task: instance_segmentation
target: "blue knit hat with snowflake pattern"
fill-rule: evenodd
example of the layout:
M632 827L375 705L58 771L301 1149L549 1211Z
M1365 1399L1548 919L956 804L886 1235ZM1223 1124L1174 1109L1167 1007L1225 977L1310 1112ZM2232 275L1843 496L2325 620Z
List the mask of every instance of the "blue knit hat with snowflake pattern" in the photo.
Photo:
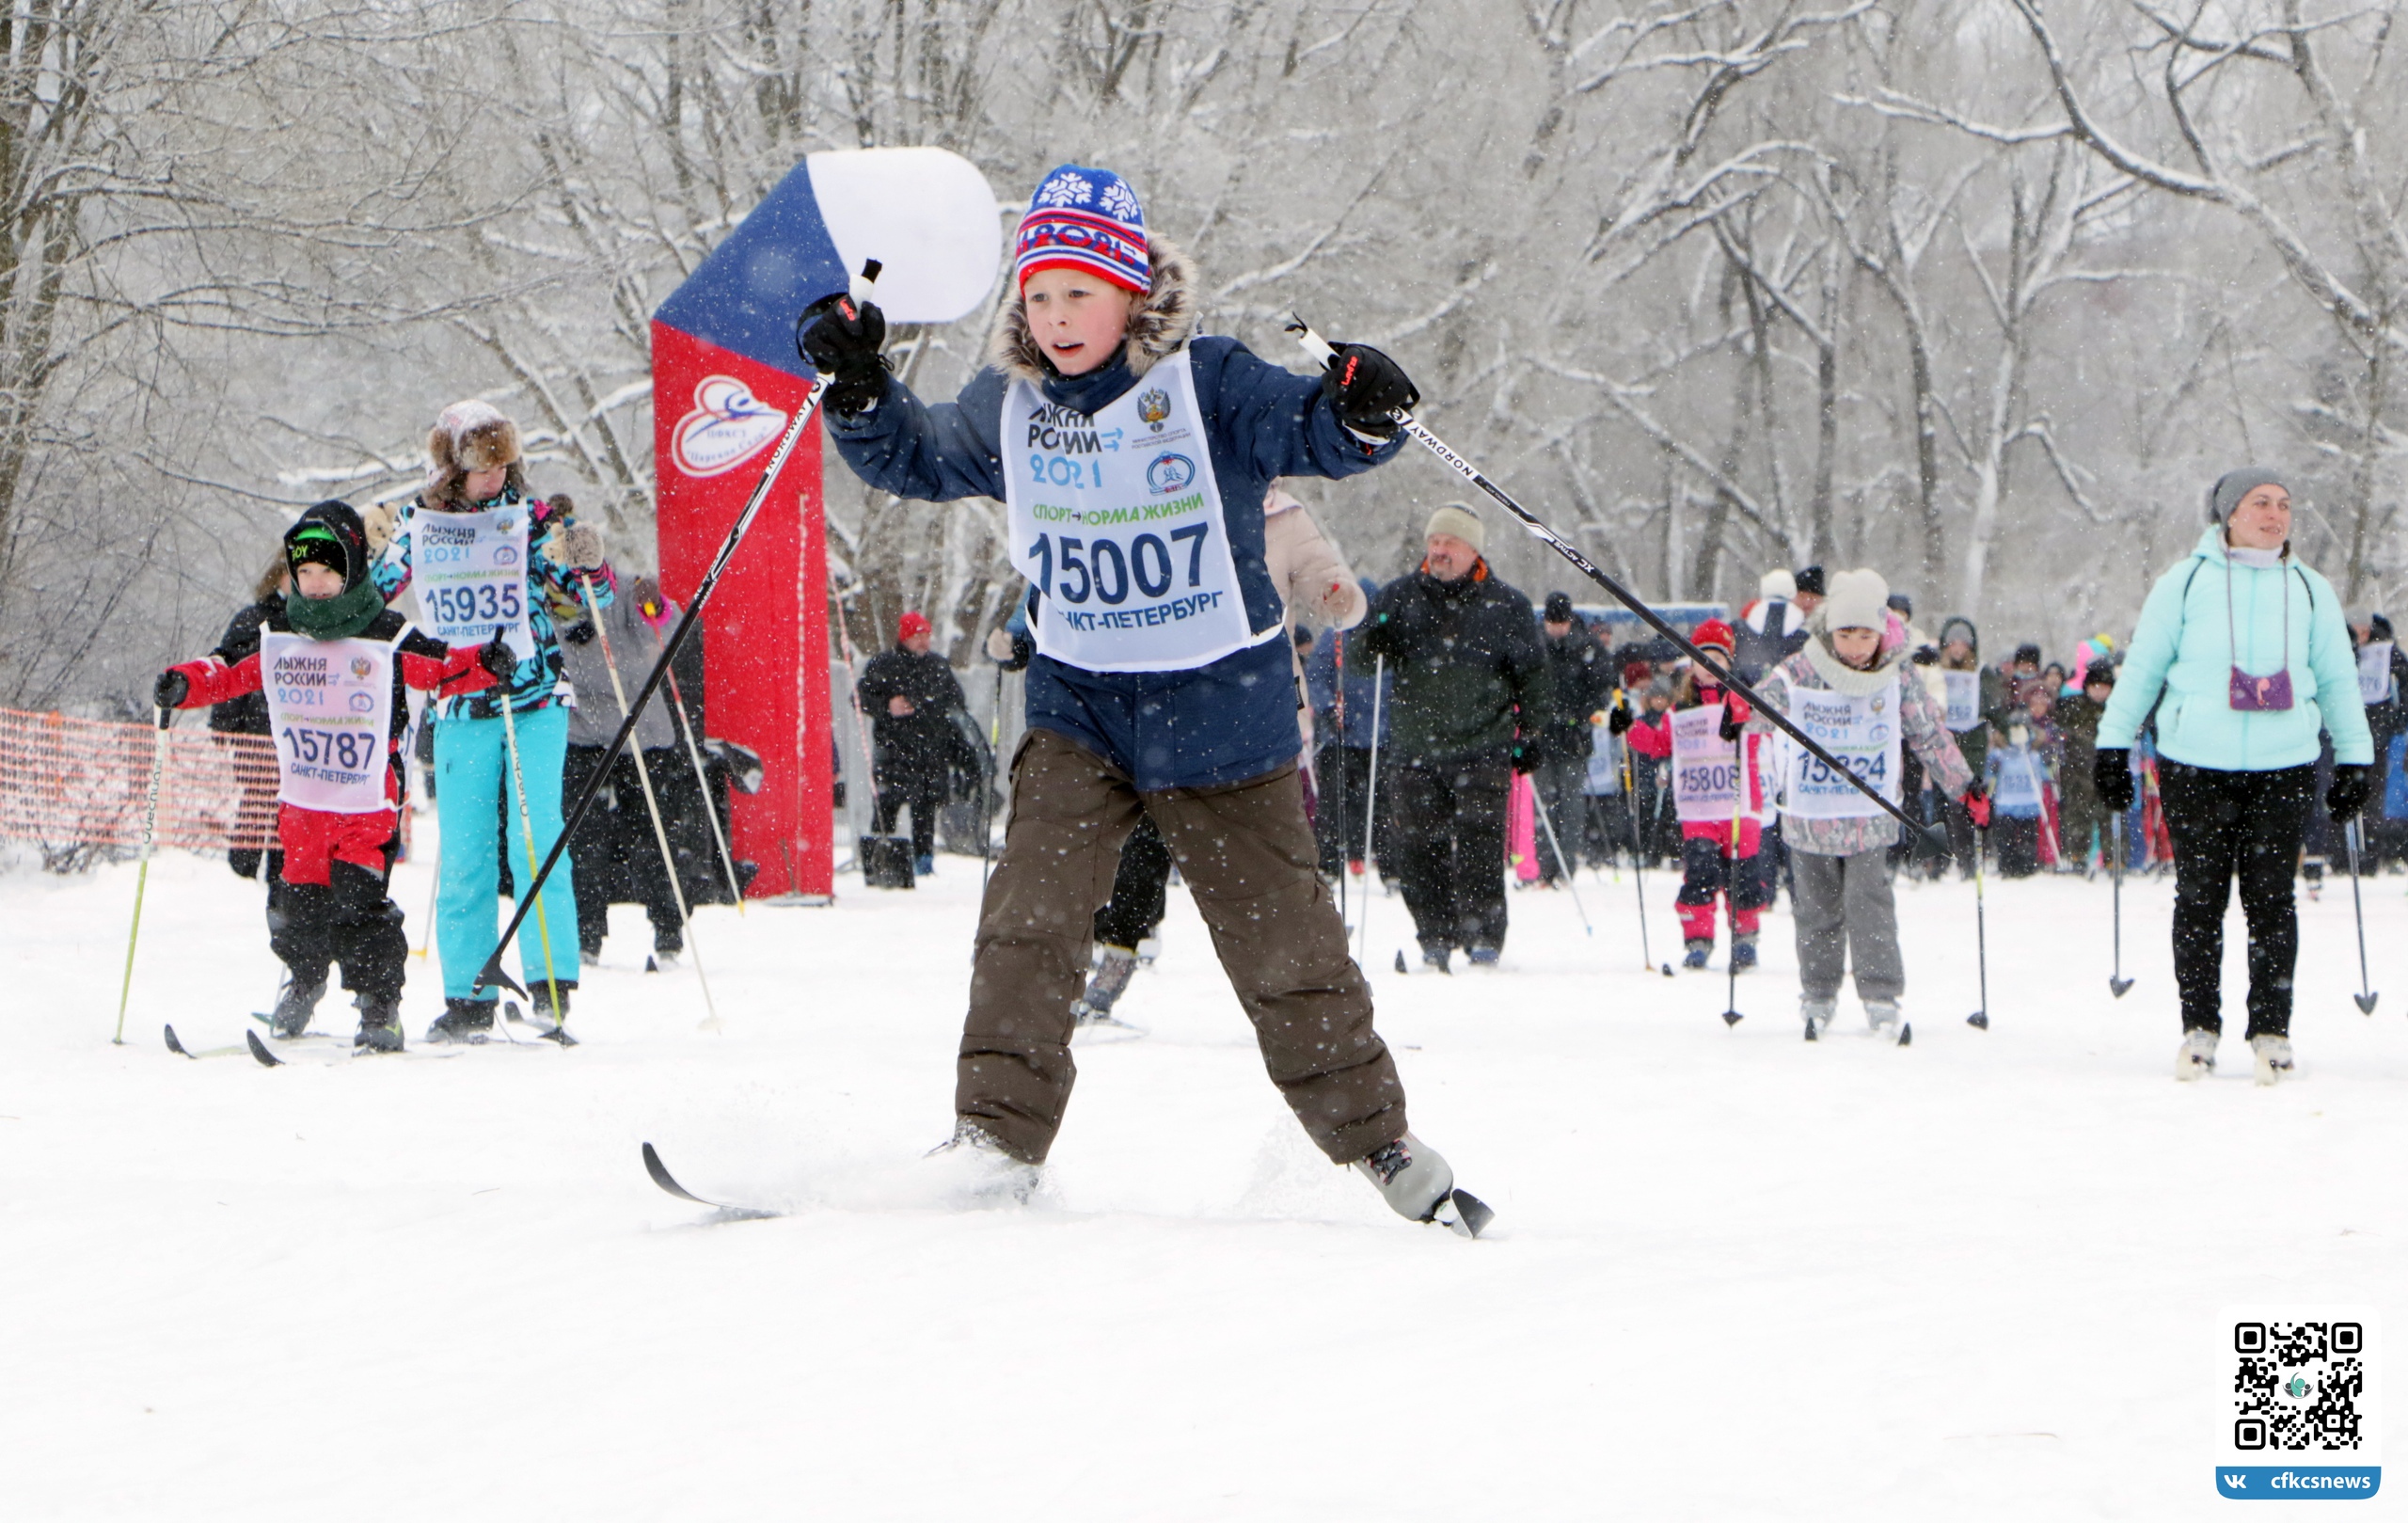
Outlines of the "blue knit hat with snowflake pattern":
M1066 163L1051 171L1039 184L1020 225L1016 244L1016 282L1022 288L1033 274L1048 268L1084 269L1140 296L1150 291L1152 270L1142 210L1136 195L1120 177L1107 170Z

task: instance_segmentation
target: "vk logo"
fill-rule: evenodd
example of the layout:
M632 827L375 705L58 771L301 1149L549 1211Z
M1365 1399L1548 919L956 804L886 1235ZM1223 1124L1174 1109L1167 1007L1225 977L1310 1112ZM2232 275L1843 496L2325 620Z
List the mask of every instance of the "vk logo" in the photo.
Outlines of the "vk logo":
M2219 1488L2228 1495L2242 1493L2246 1492L2248 1477L2244 1474L2232 1472L2219 1472Z

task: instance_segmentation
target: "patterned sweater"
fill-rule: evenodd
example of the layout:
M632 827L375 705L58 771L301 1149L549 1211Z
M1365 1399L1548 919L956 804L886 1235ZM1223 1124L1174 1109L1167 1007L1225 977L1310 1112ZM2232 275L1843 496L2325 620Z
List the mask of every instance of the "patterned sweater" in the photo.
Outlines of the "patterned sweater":
M531 513L527 548L527 609L534 654L517 663L507 690L513 713L523 714L564 703L574 707L578 700L565 675L558 631L561 626L581 619L583 589L579 578L541 552L568 520L556 515L549 503L511 489L476 507L523 506ZM404 508L392 536L370 573L389 604L415 580L411 527L420 516L436 511L415 500ZM499 690L439 698L434 713L438 721L499 718ZM592 570L595 606L609 608L615 596L615 577L607 563Z
M1843 690L1893 672L1906 649L1906 632L1894 614L1889 619L1876 666L1861 674L1843 665L1829 645L1829 634L1817 611L1806 646L1767 674L1756 687L1766 704L1788 714L1792 690ZM1903 738L1922 761L1929 781L1955 799L1972 783L1972 773L1944 722L1944 711L1923 683L1908 673L1898 684ZM1897 839L1897 823L1885 813L1852 818L1804 818L1783 816L1781 837L1789 848L1820 855L1853 855L1890 848ZM1770 731L1770 722L1760 714L1751 719L1750 729Z

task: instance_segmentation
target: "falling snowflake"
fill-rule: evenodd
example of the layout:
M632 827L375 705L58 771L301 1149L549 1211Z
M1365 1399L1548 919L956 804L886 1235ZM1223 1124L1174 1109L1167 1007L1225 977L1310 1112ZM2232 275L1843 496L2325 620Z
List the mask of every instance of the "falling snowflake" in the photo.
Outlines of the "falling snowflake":
M1051 178L1041 188L1036 199L1038 205L1056 207L1087 204L1092 192L1091 183L1080 175L1066 172Z
M1101 210L1123 222L1134 222L1140 220L1140 209L1137 199L1122 182L1115 181L1103 190L1101 199Z

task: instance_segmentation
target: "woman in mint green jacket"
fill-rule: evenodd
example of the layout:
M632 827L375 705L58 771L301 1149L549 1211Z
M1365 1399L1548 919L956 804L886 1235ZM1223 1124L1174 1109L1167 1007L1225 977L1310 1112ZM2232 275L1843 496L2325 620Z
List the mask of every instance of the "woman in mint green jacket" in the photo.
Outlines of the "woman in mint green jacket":
M2259 1084L2273 1084L2292 1071L2288 1030L2298 941L2293 882L2312 798L2321 733L2331 734L2337 761L2326 804L2337 824L2354 817L2367 799L2372 746L2357 685L2353 651L2338 598L2325 578L2291 558L2289 496L2274 472L2249 468L2223 476L2210 494L2210 527L2193 554L2160 578L2147 600L2116 690L2099 724L2095 775L2103 802L2119 813L2133 801L2129 751L2154 705L2162 792L2178 878L2172 944L2185 1036L2175 1065L2178 1080L2211 1072L2219 1037L2223 919L2237 875L2249 931L2248 1035Z

